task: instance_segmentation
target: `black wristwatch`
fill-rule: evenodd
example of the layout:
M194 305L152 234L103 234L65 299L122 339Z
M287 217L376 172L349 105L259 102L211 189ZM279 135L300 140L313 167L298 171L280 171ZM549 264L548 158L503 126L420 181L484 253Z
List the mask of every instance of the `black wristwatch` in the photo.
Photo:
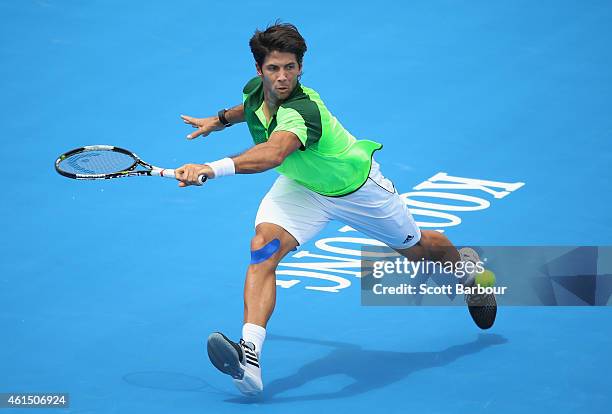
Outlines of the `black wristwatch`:
M226 119L225 114L227 111L227 109L221 109L218 113L218 117L219 121L223 124L224 127L229 127L233 125Z

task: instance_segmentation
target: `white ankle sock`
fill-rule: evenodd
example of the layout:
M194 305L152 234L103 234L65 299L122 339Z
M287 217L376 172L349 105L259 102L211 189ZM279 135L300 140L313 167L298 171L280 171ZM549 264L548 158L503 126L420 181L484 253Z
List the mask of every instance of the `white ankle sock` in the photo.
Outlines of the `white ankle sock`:
M250 342L254 344L256 352L261 355L263 344L266 334L266 329L258 325L250 323L244 323L242 330L242 339L246 342Z

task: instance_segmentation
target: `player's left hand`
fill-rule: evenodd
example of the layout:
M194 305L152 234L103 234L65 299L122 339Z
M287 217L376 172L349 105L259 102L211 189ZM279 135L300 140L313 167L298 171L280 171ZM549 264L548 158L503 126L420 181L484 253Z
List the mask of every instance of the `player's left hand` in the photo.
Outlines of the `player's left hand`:
M184 115L179 115L183 120L185 124L190 125L197 130L187 135L187 139L194 139L198 137L204 137L208 136L211 132L219 131L225 129L225 125L221 124L217 116L210 117L206 118L197 118Z
M181 167L175 170L175 177L179 182L179 187L184 187L194 185L198 186L202 185L199 180L200 175L205 175L209 179L214 178L214 174L212 169L208 165L204 164L186 164Z

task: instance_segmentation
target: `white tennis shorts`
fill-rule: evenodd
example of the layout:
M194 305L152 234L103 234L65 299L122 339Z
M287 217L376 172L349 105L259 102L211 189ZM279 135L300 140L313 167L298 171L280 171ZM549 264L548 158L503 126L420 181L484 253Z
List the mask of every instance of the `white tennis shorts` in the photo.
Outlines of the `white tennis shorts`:
M294 237L301 246L321 231L330 220L338 220L360 232L393 248L400 249L411 247L420 240L420 231L406 205L400 197L391 181L385 178L380 171L379 164L373 160L369 177L364 185L353 193L339 197L327 197L312 191L283 175L278 178L263 199L259 207L255 222L256 226L261 223L271 223L282 227Z

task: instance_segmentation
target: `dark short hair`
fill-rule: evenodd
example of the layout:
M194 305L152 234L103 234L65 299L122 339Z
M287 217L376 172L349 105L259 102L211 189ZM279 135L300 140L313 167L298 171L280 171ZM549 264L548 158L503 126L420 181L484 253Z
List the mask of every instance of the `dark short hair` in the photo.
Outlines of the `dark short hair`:
M274 51L289 53L293 53L296 57L298 64L302 66L302 60L307 48L304 38L300 34L297 28L293 24L285 23L281 23L278 21L272 25L267 27L264 31L256 30L249 43L253 56L258 65L261 67L267 55Z

